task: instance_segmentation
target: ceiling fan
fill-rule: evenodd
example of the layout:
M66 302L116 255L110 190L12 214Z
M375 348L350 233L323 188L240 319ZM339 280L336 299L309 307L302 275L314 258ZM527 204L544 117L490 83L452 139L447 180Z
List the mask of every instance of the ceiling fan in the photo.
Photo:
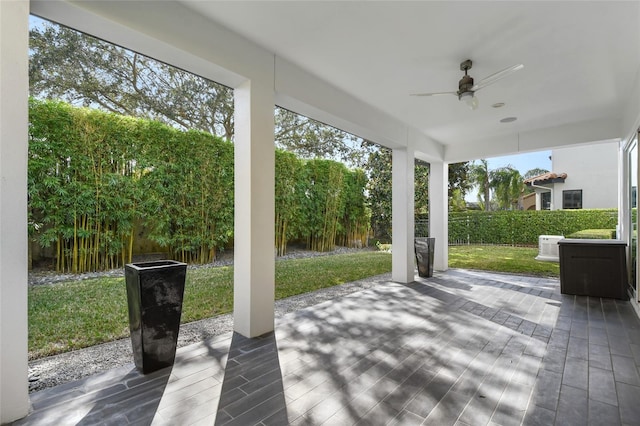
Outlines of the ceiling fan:
M464 100L469 107L473 110L477 109L479 103L477 98L475 92L511 74L524 68L523 64L514 65L492 74L485 78L474 84L474 79L468 75L468 70L472 69L472 61L468 59L464 61L460 64L460 70L464 71L464 76L460 79L457 91L445 92L419 93L413 94L410 96L429 96L452 95L456 95L460 101Z

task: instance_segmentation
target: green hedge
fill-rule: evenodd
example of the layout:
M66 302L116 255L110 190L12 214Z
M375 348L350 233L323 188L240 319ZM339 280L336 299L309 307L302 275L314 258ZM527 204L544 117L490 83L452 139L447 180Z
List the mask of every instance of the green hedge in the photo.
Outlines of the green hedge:
M140 238L139 225L143 226L149 239L168 251L175 259L191 263L207 263L214 259L217 251L232 241L234 228L234 175L233 144L200 131L181 131L158 122L121 116L91 109L79 108L60 102L31 99L28 180L30 237L44 247L53 246L57 270L79 272L120 267L132 259L135 240ZM362 171L348 169L341 163L325 160L304 161L288 153L277 151L275 169L276 251L283 254L290 239L306 240L313 249L330 250L337 243L354 244L368 235L370 213L366 207L364 192L366 177Z
M567 238L582 239L616 239L616 229L586 229L571 234L566 236Z
M467 243L474 244L496 244L537 245L539 235L569 235L585 229L615 229L618 221L617 209L598 209L588 210L523 211L501 211L487 212L481 211L453 212L449 213L449 244Z

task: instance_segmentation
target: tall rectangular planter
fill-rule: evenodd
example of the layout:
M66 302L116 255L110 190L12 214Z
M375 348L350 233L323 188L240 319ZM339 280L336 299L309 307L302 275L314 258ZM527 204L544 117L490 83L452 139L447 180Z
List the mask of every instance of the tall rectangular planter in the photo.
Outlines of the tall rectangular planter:
M418 273L420 277L432 277L433 275L434 258L435 238L431 237L427 238L420 237L415 239L414 244Z
M131 337L134 360L136 367L144 374L149 373L173 365L175 358L182 308L187 264L168 260L125 264L125 273Z

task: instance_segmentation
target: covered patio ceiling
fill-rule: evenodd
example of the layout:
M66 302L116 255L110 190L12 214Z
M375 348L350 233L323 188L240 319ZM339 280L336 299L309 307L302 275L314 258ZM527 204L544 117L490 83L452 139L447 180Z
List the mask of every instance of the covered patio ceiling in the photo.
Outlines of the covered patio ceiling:
M596 122L599 131L592 137L607 139L623 136L621 118L632 99L631 87L637 86L640 67L640 7L638 2L354 2L208 2L184 0L189 7L314 74L361 100L418 129L433 140L445 145L446 160L463 160L475 156L528 150L589 140L580 129ZM476 81L514 64L524 63L524 69L478 92L480 107L474 112L454 96L430 97L409 97L409 93L454 91L462 74L460 62L472 58L473 66L469 73ZM499 121L506 117L517 117L517 121L505 124ZM491 108L498 101L506 105L501 108ZM518 133L523 139L518 147Z
M586 2L303 2L182 0L178 2L86 2L67 2L77 8L160 38L166 37L175 47L189 42L192 51L223 46L259 56L264 53L275 58L275 86L278 104L388 145L404 141L389 141L351 123L338 97L330 107L319 98L332 95L326 89L314 92L318 81L371 108L363 113L379 112L395 126L407 126L429 140L432 154L447 162L537 150L578 143L625 138L640 114L640 2ZM522 62L525 68L478 92L480 107L474 112L454 96L412 97L410 93L455 91L462 74L459 63L468 58L474 62L470 74L478 81L495 72ZM63 9L54 2L32 2L32 10L55 18ZM282 60L318 80L293 79L290 74L277 72ZM117 42L105 26L74 25ZM233 78L219 75L218 82L233 85ZM61 23L74 23L74 18L66 11ZM517 117L516 122L500 123L505 117ZM225 32L212 33L211 28L223 28ZM503 108L492 108L495 103L505 103ZM297 92L307 92L307 96L296 96Z

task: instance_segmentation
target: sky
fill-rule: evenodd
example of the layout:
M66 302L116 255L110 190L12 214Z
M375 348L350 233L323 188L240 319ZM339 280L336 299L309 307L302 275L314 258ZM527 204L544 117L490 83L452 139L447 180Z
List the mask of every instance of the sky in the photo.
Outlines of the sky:
M530 153L514 155L499 157L487 158L489 170L493 170L502 167L511 166L519 171L522 176L528 171L535 168L545 169L551 171L551 151L540 151ZM469 202L477 202L477 196L478 190L474 187L465 195L465 200Z
M542 168L551 171L551 161L549 157L551 156L551 151L541 151L537 152L500 157L488 158L487 159L490 169L494 169L510 165L519 171L522 176L528 171L535 168Z

